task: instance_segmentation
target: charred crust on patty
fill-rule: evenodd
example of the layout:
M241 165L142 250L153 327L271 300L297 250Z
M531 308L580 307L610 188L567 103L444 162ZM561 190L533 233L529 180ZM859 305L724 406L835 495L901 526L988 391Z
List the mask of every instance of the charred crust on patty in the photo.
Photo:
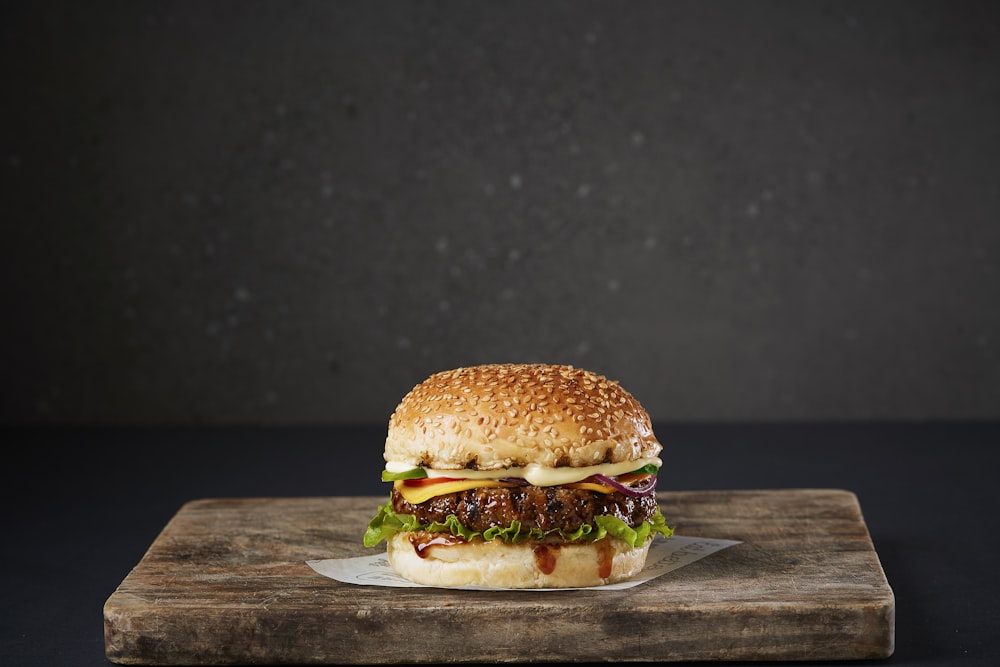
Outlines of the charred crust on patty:
M449 515L454 515L461 525L480 532L495 526L508 527L514 520L519 521L523 529L560 530L571 532L586 524L593 524L595 516L614 516L634 528L653 518L658 508L655 498L651 495L635 497L616 492L606 494L590 490L561 487L530 486L478 488L437 496L418 504L407 502L395 488L391 493L392 508L396 513L413 515L422 524L445 521Z

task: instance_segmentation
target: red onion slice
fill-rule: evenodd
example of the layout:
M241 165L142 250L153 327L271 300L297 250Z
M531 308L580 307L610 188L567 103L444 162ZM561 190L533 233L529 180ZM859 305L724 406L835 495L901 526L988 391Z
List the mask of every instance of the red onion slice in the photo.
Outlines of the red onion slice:
M596 474L592 477L597 481L613 488L617 491L631 497L637 497L648 494L655 489L657 476L651 475L638 487L631 487L624 485L609 477L600 474Z
M528 485L528 481L526 479L519 477L506 477L504 478L499 478L499 482L511 483L515 484L519 486L524 486Z

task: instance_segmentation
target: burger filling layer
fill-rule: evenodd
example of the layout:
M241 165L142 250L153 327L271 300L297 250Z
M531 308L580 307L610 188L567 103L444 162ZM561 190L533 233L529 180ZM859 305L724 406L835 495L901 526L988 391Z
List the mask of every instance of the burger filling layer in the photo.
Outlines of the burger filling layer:
M609 536L619 539L634 547L642 546L657 533L669 538L673 531L666 523L655 499L656 466L650 463L630 472L612 477L597 473L578 481L556 485L535 485L522 478L505 477L475 480L445 477L431 477L420 470L383 474L383 481L394 481L390 496L369 524L364 537L364 545L371 547L399 532L437 534L449 543L499 540L510 544L529 541L553 544L597 541Z
M415 504L409 502L394 488L391 495L391 504L394 512L413 516L419 524L445 523L452 514L460 524L477 532L485 532L491 528L509 526L516 522L525 530L557 531L571 533L579 530L582 526L594 524L597 516L611 516L634 528L654 519L660 513L653 494L631 497L621 493L602 493L590 490L561 487L518 486L511 488L477 488L433 497L428 501Z

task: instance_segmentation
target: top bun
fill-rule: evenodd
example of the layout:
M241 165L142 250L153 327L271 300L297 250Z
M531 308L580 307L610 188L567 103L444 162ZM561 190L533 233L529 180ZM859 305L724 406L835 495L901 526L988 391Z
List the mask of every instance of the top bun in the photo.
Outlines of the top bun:
M606 463L618 463L657 456L663 448L654 436L649 415L635 398L614 381L588 371L564 365L536 364L490 364L438 372L413 388L399 404L389 421L384 460L441 470L497 470L536 464L547 467L583 467Z

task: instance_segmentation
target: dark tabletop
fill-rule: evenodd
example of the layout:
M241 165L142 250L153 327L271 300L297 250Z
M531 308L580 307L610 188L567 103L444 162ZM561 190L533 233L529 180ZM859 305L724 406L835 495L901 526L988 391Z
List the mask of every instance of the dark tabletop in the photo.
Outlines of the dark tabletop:
M102 605L185 501L208 497L382 495L388 490L379 480L385 425L362 426L131 428L7 428L4 432L6 513L2 554L3 599L0 629L0 663L11 665L110 665L104 654ZM896 601L896 651L886 663L1000 665L1000 613L997 550L1000 424L929 424L657 424L656 433L665 446L659 490L838 488L856 493Z

